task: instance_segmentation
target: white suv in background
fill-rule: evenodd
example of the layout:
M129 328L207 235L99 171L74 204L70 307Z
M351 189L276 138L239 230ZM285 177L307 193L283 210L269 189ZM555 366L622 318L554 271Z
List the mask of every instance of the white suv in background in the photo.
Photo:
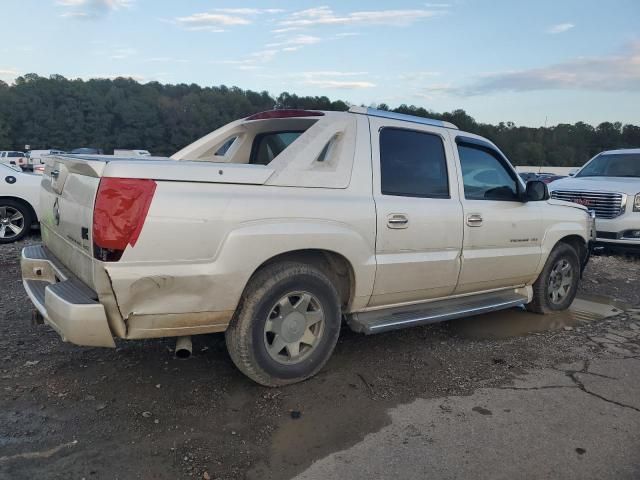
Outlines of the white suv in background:
M571 201L585 206L596 213L597 242L604 246L627 247L640 250L640 148L605 151L597 155L582 167L573 177L558 180L549 185L552 198Z

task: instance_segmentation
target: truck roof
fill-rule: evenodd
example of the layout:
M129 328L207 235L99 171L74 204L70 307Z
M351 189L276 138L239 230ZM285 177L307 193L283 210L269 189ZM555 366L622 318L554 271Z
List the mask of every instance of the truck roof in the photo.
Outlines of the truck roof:
M361 114L377 117L409 122L454 129L458 129L458 127L452 123L445 121L423 117L393 112L384 110L380 110L369 107L352 106L348 111L352 113Z
M265 111L257 113L243 119L244 121L265 120L267 119L305 117L316 117L328 115L339 115L347 113L357 114L408 122L458 130L458 127L452 123L446 121L382 110L375 109L370 107L352 106L347 112L335 111L327 111L296 109L285 109Z

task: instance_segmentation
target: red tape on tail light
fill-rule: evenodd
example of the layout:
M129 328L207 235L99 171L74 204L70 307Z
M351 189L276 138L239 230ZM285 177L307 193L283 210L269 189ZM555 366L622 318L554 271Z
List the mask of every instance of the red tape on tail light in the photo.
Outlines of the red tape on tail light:
M156 187L156 181L146 179L107 178L101 178L95 202L93 220L93 244L98 249L104 249L115 252L112 255L99 255L103 260L119 259L122 253L128 245L135 246L144 224Z

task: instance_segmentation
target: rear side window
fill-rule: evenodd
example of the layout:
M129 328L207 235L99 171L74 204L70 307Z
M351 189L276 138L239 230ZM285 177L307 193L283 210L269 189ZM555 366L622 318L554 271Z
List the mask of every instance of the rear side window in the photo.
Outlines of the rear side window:
M449 187L445 152L442 140L438 135L410 130L391 128L384 128L380 134L380 152L381 188L382 194L387 195L434 198L449 198Z
M297 139L305 131L283 131L279 132L272 132L259 134L255 137L253 142L250 160L251 164L267 165Z
M234 136L225 141L218 149L215 153L216 156L224 156L230 148L233 145L237 138L238 137Z

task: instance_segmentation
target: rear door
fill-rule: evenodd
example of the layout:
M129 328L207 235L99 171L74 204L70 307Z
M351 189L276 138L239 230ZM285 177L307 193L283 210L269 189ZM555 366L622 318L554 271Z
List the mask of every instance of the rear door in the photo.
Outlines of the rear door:
M462 268L456 294L520 285L528 282L535 274L541 258L542 233L541 202L522 203L520 196L523 187L515 171L503 155L490 143L475 137L455 135L456 153L460 167L460 194L464 211L464 239L462 255Z
M376 251L377 267L371 306L420 301L452 294L458 280L462 239L462 209L458 196L456 173L452 149L444 128L385 119L369 117L372 149L374 196L377 214L377 232Z

